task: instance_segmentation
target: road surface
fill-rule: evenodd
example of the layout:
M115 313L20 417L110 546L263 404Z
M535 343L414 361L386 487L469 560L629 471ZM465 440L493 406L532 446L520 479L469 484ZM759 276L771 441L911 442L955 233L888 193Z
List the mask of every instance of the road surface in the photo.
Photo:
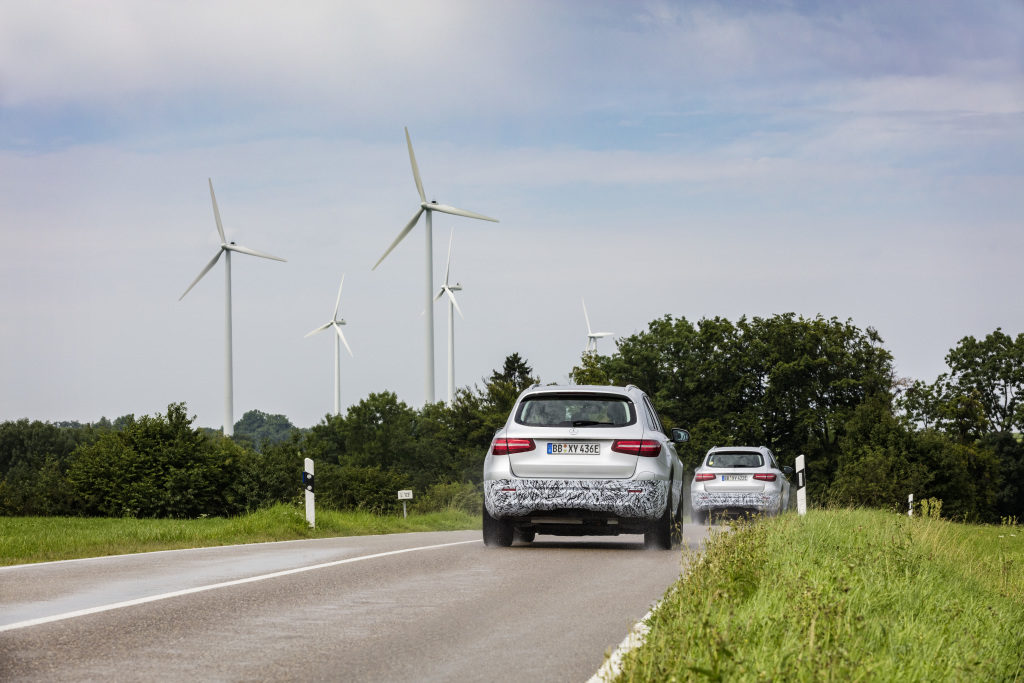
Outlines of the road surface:
M0 568L0 681L282 680L387 681L586 681L679 575L683 553L643 550L641 536L566 538L541 536L532 544L495 549L482 547L479 530L339 538L164 552ZM685 546L695 550L707 529L687 525Z

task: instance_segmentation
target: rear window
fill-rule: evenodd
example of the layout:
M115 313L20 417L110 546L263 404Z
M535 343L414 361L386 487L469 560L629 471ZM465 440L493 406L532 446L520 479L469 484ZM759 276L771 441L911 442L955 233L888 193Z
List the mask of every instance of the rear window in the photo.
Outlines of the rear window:
M707 456L706 465L710 467L728 468L741 467L759 467L763 465L763 460L761 452L743 451L718 451Z
M550 427L617 427L633 424L636 420L636 411L632 402L626 397L613 395L565 394L546 394L526 398L520 404L515 417L517 423L529 426Z

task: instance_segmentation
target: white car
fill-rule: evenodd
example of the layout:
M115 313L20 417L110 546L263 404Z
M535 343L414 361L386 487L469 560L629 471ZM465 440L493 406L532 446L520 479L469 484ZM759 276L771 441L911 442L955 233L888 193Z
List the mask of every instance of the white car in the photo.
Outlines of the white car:
M766 447L715 447L710 449L695 472L691 484L691 506L693 521L705 524L714 512L749 512L768 515L775 515L789 507L790 485L787 477L793 473L791 466L780 469L772 451Z
M648 397L638 387L586 386L534 386L520 394L505 425L496 432L484 462L483 540L487 546L510 546L515 539L530 543L537 534L568 535L612 535L644 533L647 547L672 549L681 543L683 467L674 446L690 439L686 430L676 429L667 435Z

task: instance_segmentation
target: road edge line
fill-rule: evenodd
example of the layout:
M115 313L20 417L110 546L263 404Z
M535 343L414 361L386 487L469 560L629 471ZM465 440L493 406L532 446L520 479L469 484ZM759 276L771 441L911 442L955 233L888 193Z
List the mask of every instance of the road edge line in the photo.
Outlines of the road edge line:
M23 621L0 625L0 633L114 610L212 590L240 585L362 561L424 550L429 550L471 543L480 543L479 539L401 549L372 554L290 569L266 574L201 586L115 603Z

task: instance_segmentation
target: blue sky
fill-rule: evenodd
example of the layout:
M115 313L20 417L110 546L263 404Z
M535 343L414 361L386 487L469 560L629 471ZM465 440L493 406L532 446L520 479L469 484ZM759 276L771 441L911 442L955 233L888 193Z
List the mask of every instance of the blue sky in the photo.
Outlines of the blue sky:
M219 265L180 303L177 299L218 247L206 180L212 178L229 239L289 259L285 264L239 256L233 260L235 417L252 408L285 414L302 427L314 424L332 407L332 345L327 336L302 337L330 316L340 276L346 274L342 311L355 358L342 358L342 400L348 406L374 391L392 390L413 406L423 403L423 226L417 227L375 272L370 269L418 207L402 128L409 127L428 198L500 218L498 225L439 215L434 220L434 283L442 279L449 231L456 230L452 276L466 287L458 299L467 317L456 320L457 385L477 384L514 351L524 355L544 381L563 381L584 347L583 295L595 327L628 336L659 316L824 315L878 328L902 375L930 381L944 369L944 354L963 336L1024 332L1024 298L1019 295L1024 235L1024 2L715 3L711 2L308 2L293 8L257 2L110 2L5 3L0 8L0 357L0 419L82 420L160 412L172 401L185 401L202 425L220 426L223 400L223 275ZM446 306L435 307L437 397L445 396Z

